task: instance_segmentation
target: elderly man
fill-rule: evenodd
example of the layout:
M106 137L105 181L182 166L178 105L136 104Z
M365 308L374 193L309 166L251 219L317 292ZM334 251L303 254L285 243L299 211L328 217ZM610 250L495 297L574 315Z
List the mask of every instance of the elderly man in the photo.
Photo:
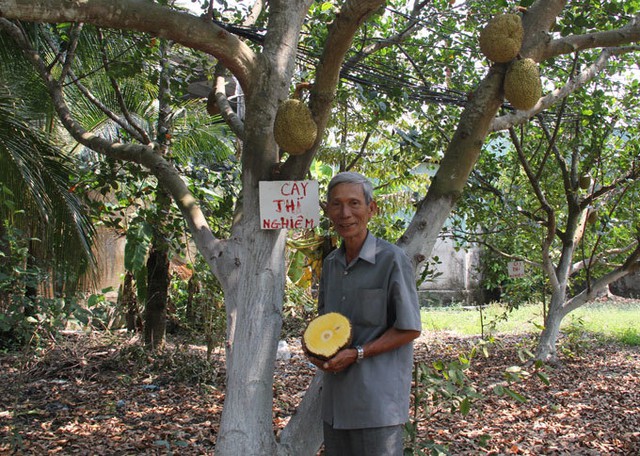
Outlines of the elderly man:
M353 328L352 346L342 350L329 360L308 358L325 373L322 395L322 416L324 423L325 455L400 456L403 452L403 425L408 419L413 360L413 340L420 335L421 323L414 271L408 256L397 246L373 236L368 230L368 222L377 210L371 182L359 173L346 172L335 175L328 187L327 215L343 241L341 247L329 254L325 260L320 283L318 303L319 313L338 312L349 318Z

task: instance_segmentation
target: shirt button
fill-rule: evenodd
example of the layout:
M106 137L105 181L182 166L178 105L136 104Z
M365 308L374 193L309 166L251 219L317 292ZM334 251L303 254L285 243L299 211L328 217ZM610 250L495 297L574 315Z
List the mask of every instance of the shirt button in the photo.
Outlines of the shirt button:
M346 297L344 296L340 299L343 301L347 300L346 299Z

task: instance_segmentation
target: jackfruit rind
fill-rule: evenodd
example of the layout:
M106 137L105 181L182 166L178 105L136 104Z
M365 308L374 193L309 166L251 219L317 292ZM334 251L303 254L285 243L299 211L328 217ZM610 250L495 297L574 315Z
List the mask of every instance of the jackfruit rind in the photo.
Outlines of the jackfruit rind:
M274 126L274 136L276 141L280 148L292 155L298 155L304 153L312 147L316 139L317 133L317 126L313 118L310 110L301 100L295 99L288 99L281 103L276 114Z
M303 349L308 353L320 359L329 359L334 356L341 350L350 344L352 336L352 328L349 319L343 315L337 312L330 312L314 318L308 325L303 334Z
M519 53L522 43L524 33L521 19L519 15L510 13L495 16L490 20L480 33L479 38L480 51L490 60L499 63L504 63L513 60Z
M581 189L589 189L593 180L589 174L584 174L579 177L579 185Z
M513 107L519 110L527 111L535 106L542 94L542 86L538 66L534 60L528 58L514 61L507 70L504 81L504 91L505 97Z

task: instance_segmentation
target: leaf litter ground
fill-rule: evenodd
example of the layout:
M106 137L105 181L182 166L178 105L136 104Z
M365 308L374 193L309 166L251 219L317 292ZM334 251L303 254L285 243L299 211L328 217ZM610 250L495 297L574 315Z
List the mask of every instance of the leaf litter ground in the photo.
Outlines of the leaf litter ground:
M145 455L168 454L192 455L213 454L224 397L224 353L213 353L207 363L205 348L184 343L172 345L160 356L148 356L132 336L93 334L69 334L35 359L25 362L25 357L15 353L0 354L0 454L39 455ZM482 394L465 417L432 403L418 409L418 442L433 442L447 448L450 455L640 455L640 348L625 346L592 338L582 342L583 353L562 357L560 365L544 367L551 384L546 384L532 377L511 385L512 390L528 398L525 404L491 393L496 384L504 384L504 371L510 366L523 364L517 356L517 348L532 343L531 336L496 335L500 343L491 348L488 359L477 355L466 372L470 385ZM290 358L277 360L274 387L274 432L279 432L293 413L314 373L314 368L304 360L298 341L289 341ZM429 365L438 360L456 359L460 353L468 353L475 339L444 333L428 333L416 342L416 360Z

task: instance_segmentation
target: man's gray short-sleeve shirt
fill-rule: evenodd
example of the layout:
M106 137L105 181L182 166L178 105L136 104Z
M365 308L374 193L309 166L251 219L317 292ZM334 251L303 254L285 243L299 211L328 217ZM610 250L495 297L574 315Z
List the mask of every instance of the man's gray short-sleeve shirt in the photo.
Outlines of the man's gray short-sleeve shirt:
M347 266L343 247L336 250L325 258L319 291L319 313L338 312L348 317L353 325L352 347L364 344L377 338L392 326L402 330L421 330L418 299L413 268L407 255L398 247L375 237L369 233L358 257ZM399 348L364 360L337 374L325 374L323 389L323 419L337 429L347 429L388 426L402 424L408 420L409 398L413 364L413 347L411 343Z

